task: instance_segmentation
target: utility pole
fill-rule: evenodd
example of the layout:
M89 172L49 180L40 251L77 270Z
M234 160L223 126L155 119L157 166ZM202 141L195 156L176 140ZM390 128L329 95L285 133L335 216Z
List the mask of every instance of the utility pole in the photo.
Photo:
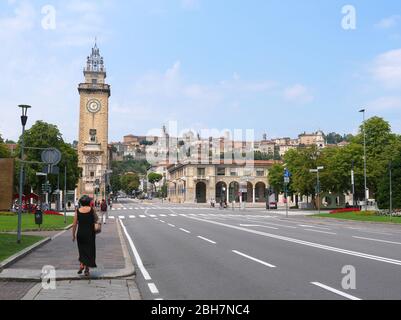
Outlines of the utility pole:
M318 207L318 212L319 214L321 213L321 209L320 192L320 179L319 172L325 168L322 166L320 166L315 169L311 169L310 172L313 173L317 173L317 186L316 191L317 195Z
M364 199L365 197L365 211L367 211L368 194L367 183L367 161L366 142L366 127L365 114L366 110L364 109L363 109L358 112L363 113L363 127L364 145L364 183L365 191L364 189L365 194Z
M24 138L25 132L25 128L28 119L27 112L31 107L32 106L25 105L22 105L18 106L22 109L21 122L22 126L21 147L21 160L20 165L19 188L19 202L18 215L17 238L17 243L19 244L21 243L22 235L22 200L23 190L24 182L23 184L24 176L24 151L25 143Z
M63 199L64 207L64 222L66 225L67 221L67 210L66 206L67 188L67 165L65 165L64 172L64 195Z
M390 160L389 167L389 177L390 179L389 183L390 197L390 219L392 222L393 217L392 194L392 163Z
M354 170L354 160L352 160L351 178L352 190L352 197L353 197L352 199L354 209L355 207L355 187Z

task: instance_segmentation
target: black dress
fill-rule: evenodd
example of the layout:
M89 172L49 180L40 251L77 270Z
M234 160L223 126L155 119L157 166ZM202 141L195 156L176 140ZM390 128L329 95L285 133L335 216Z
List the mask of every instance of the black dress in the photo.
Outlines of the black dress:
M83 214L78 209L78 225L77 240L79 252L79 261L87 267L92 268L97 268L96 261L96 235L94 229L94 223L96 222L95 215L93 208L90 213Z

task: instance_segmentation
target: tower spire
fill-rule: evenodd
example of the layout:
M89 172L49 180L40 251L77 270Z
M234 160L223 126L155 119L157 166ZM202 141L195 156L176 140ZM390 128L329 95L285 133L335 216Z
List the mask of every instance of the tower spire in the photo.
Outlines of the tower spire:
M87 65L85 69L85 72L105 72L104 63L103 57L100 55L100 51L97 45L97 36L95 39L95 43L90 56L88 56L87 61Z

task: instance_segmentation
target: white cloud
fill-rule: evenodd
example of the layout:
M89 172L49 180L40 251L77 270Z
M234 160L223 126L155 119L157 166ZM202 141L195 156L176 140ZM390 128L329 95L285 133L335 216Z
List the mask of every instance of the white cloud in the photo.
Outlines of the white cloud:
M311 94L309 89L305 86L300 84L296 84L285 89L284 92L284 98L289 101L293 102L297 102L303 104L312 102L314 100L314 96Z
M376 24L375 25L376 28L383 29L389 29L397 26L398 22L400 21L401 17L400 15L395 15L388 17L384 18L381 20Z
M391 88L397 88L401 87L401 49L396 49L384 53L378 56L374 61L371 71L375 79L379 82L386 87Z

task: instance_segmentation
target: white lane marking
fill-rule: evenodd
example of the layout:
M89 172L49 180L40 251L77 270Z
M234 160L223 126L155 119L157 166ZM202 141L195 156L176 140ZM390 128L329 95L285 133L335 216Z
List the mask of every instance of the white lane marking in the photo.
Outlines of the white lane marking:
M116 218L114 216L110 216L109 219L114 220Z
M361 299L346 293L330 287L321 283L317 282L313 282L310 284L312 284L319 287L329 291L346 298L352 300L363 300Z
M378 239L368 238L353 236L353 238L364 240L366 240L380 242L386 243L393 244L401 245L401 243L400 242L396 242L385 240Z
M313 228L325 230L332 230L328 228L314 226L308 225L297 225L304 228Z
M161 220L160 221L160 222L165 223L167 223L165 221Z
M120 219L124 220L125 218L125 216L119 216L119 220Z
M175 214L170 214L171 217L177 217L177 215Z
M159 292L155 284L153 283L148 283L148 286L152 294L157 295L159 294Z
M129 210L133 210L133 208L129 208Z
M256 222L265 224L274 226L279 227L287 228L292 229L297 229L297 227L290 226L279 224L269 222L261 221L255 221L251 219L247 219L247 220Z
M167 224L171 227L174 227L175 229L176 226L172 224Z
M131 219L135 219L137 217L133 215L130 215L129 218Z
M185 229L182 228L178 229L186 233L190 234L191 232Z
M328 232L319 230L309 229L303 229L306 231L321 233L333 235L337 235L337 233L332 232Z
M134 244L132 239L128 233L126 228L123 223L121 219L119 221L127 238L130 245L132 251L136 260L138 266L145 280L147 281L151 280L151 278L148 272L144 266L141 258Z
M368 259L386 263L393 264L401 266L401 261L399 260L377 256L349 250L338 248L311 242L296 239L277 235L267 233L251 229L247 229L242 227L238 227L233 225L225 224L220 222L191 217L186 218L222 226L255 234L276 239L294 243L301 244L307 246L323 249L324 250L336 252Z
M267 226L258 225L254 225L248 224L250 225L244 224L240 224L241 227L259 227L271 229L275 230L279 230L278 228Z
M213 244L216 244L216 242L201 236L198 236L198 238Z
M142 218L146 218L146 216L145 215L141 215L138 217Z
M155 215L150 215L150 217L155 218L157 216Z
M268 267L272 268L276 268L277 267L273 265L258 259L245 254L236 250L232 250L232 252L238 255L242 256L251 260L259 263Z
M163 214L158 215L161 217L167 217L167 215Z

